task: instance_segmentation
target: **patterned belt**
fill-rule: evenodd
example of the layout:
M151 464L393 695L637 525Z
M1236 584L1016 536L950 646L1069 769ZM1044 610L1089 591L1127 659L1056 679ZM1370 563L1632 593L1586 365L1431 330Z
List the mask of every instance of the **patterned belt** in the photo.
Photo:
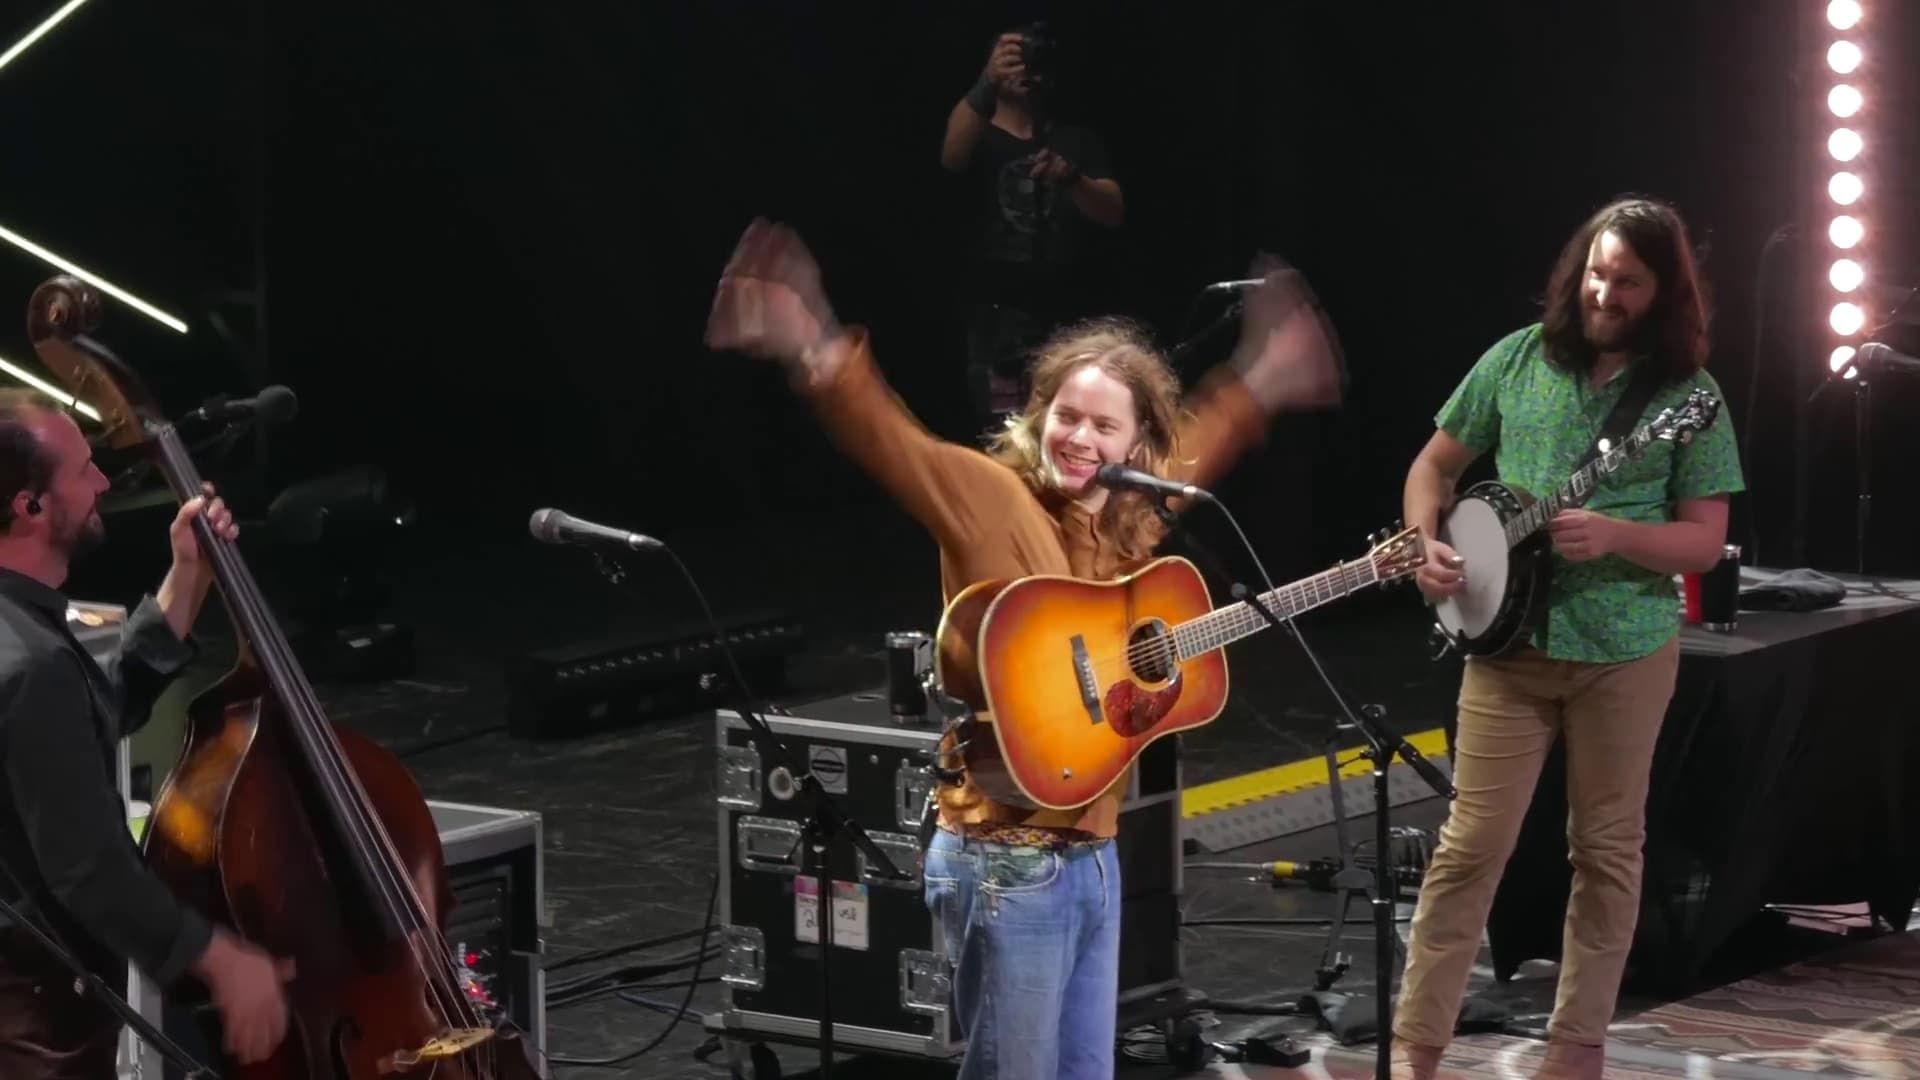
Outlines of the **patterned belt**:
M1077 846L1094 847L1105 843L1106 839L1081 830L1024 825L1008 823L979 823L964 826L963 838L972 842L990 843L1014 847L1031 847L1058 851Z

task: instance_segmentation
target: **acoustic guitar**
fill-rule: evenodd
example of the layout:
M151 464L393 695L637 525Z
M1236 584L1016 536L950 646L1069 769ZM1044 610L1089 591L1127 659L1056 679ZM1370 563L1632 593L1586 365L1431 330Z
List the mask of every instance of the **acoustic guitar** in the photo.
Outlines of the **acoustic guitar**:
M1201 574L1183 557L1162 557L1130 575L1104 583L1050 575L976 583L948 604L937 634L936 676L944 693L969 705L975 721L960 747L972 783L994 801L1033 808L1069 809L1087 805L1118 781L1147 746L1164 736L1206 725L1219 715L1227 699L1229 679L1224 647L1268 627L1266 619L1246 601L1215 609ZM1412 574L1426 558L1419 530L1410 528L1376 541L1366 556L1256 596L1277 617L1290 618L1374 585Z

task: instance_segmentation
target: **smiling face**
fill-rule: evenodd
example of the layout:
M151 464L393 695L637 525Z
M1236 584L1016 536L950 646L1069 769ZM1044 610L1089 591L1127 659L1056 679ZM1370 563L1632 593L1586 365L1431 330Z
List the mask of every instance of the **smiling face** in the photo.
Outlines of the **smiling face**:
M27 423L49 457L53 469L44 493L22 493L17 512L43 526L48 544L69 561L89 551L104 541L105 527L99 512L100 499L111 485L93 459L92 448L73 420L62 413L37 411ZM26 511L27 496L36 496L40 511L33 513Z
M1042 444L1049 473L1058 488L1089 509L1097 510L1104 502L1108 491L1092 482L1099 465L1110 462L1126 463L1137 447L1140 423L1134 396L1125 383L1097 365L1089 362L1069 374L1049 405L1042 431Z
M1613 230L1605 230L1596 236L1590 248L1582 294L1582 323L1586 338L1596 350L1603 353L1624 349L1633 345L1655 300L1659 284L1655 275L1626 242Z

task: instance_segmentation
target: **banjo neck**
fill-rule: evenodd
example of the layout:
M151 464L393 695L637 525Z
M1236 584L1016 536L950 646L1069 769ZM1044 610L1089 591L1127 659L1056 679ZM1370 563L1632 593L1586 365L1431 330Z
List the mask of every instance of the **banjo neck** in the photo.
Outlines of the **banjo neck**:
M1580 508L1589 500L1604 476L1615 471L1642 452L1656 438L1652 425L1639 427L1616 446L1606 447L1558 488L1538 500L1506 523L1505 534L1508 548L1515 547L1543 527L1560 511Z

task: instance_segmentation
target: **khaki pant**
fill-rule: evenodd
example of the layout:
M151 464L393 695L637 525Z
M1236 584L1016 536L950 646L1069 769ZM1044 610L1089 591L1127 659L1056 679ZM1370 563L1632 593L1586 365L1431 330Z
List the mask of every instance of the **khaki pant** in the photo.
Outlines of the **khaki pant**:
M1402 1040L1443 1047L1450 1041L1496 890L1555 736L1563 732L1567 744L1568 838L1573 871L1556 1001L1548 1029L1550 1039L1601 1046L1612 1015L1638 916L1647 787L1655 743L1675 685L1679 656L1678 635L1649 656L1616 665L1553 660L1531 647L1497 659L1469 658L1462 682L1453 768L1457 794L1422 886L1410 936L1408 962L1393 1030Z

